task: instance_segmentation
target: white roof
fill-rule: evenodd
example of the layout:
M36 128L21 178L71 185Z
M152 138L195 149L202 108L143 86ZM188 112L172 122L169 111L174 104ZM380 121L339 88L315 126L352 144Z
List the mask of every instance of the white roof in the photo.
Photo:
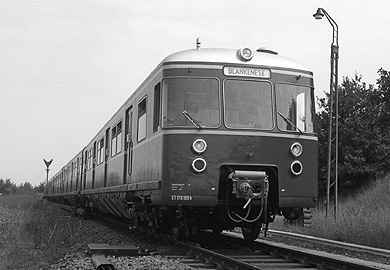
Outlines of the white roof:
M272 67L287 68L305 71L310 71L308 68L300 63L285 57L267 52L263 52L253 51L254 54L252 59L248 61L243 60L239 57L238 52L239 50L232 49L210 48L204 48L200 49L195 49L182 51L172 54L165 58L162 62L163 65L172 62L197 62L215 64L234 64L256 66L263 66Z

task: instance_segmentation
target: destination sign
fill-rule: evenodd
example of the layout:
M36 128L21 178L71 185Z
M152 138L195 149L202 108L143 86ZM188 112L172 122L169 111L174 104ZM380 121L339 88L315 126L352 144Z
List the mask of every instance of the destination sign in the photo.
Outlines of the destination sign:
M223 72L225 76L233 76L248 77L265 78L269 78L271 77L271 73L269 69L257 69L253 68L235 67L223 67Z

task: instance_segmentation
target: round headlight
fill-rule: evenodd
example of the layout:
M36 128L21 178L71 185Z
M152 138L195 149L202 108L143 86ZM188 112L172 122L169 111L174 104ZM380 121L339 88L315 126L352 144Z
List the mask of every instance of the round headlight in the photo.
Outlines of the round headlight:
M297 142L296 142L294 143L293 143L290 149L291 154L295 157L299 157L302 153L303 152L303 148L301 144Z
M205 140L201 139L197 139L193 142L192 146L194 151L199 154L204 153L207 148L207 144Z
M192 163L192 167L195 172L200 173L204 171L205 171L205 170L207 166L206 160L202 158L198 158L194 159Z
M253 51L249 48L241 48L239 51L239 55L243 60L248 61L252 59L253 55Z
M300 161L295 160L297 161L295 161L291 164L290 169L293 174L297 176L301 174L303 170L303 166Z

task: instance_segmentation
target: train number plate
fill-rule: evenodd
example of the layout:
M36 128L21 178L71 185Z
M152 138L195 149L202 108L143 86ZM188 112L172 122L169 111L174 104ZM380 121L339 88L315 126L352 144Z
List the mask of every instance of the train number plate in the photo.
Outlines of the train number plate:
M172 195L171 198L172 201L190 201L192 200L192 196L190 195Z

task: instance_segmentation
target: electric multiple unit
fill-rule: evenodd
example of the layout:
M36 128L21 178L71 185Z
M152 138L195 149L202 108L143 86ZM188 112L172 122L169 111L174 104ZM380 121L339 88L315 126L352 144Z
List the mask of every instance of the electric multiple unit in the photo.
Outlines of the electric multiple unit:
M300 64L266 49L253 50L245 48L239 50L227 49L207 49L199 48L175 53L165 58L86 146L49 181L47 199L73 205L79 209L102 212L131 220L134 226L142 222L156 229L171 230L175 236L180 237L196 233L200 229L212 229L215 233L241 226L245 239L252 240L257 237L262 227L267 227L276 215L283 213L287 218L297 218L298 209L315 206L317 198L317 137L314 130L314 93L312 72Z

